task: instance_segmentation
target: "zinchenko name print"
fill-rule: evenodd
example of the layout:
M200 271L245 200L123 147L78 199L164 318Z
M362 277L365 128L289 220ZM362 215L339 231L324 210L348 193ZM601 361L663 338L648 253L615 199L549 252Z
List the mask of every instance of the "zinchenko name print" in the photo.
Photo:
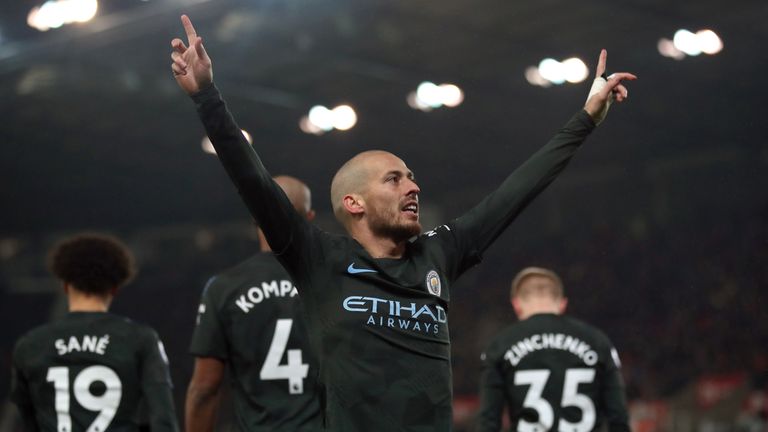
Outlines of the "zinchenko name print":
M514 344L505 352L504 359L510 362L512 366L517 366L520 361L527 355L538 350L549 349L555 349L567 351L577 356L588 366L594 366L598 360L598 354L586 343L573 336L560 333L556 334L538 334L523 339Z
M235 302L238 307L245 313L248 313L255 305L260 303L265 300L278 297L293 297L298 295L298 291L291 281L287 280L274 280L270 282L262 282L261 287L257 286L250 287L245 294L241 295Z
M440 323L447 324L447 316L444 308L438 305L431 306L426 304L418 305L414 302L404 303L397 300L391 300L373 297L359 296L349 296L343 302L343 306L346 311L370 313L366 323L368 325L395 328L420 332L438 334Z

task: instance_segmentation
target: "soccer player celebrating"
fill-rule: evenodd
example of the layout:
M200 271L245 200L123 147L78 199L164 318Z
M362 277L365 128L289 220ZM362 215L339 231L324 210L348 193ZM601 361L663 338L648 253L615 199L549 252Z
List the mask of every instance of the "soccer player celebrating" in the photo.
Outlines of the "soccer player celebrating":
M307 313L309 337L319 359L325 426L333 431L450 431L452 418L450 345L447 314L450 297L450 286L462 273L479 261L482 253L536 195L559 174L604 113L609 100L624 101L627 92L620 81L636 78L628 73L618 73L607 79L599 78L585 106L541 150L508 177L498 189L463 216L420 236L419 191L412 172L399 157L384 151L367 151L352 158L339 169L331 184L332 206L349 236L332 235L313 226L298 213L272 179L251 145L245 140L212 81L212 63L188 17L182 15L188 46L179 38L172 40L172 70L179 86L191 96L219 158L279 259L297 285ZM601 52L598 76L605 70L606 52Z
M605 334L599 330L581 321L563 315L567 304L560 278L551 270L529 266L516 275L512 283L511 303L520 321L504 329L491 343L482 356L484 364L481 387L480 432L501 431L503 408L507 407L513 431L554 431L585 432L599 430L606 424L610 432L629 431L628 416L622 380L620 375L618 354Z
M178 431L172 397L168 361L161 342L152 328L106 312L119 288L132 278L134 271L132 254L118 239L102 235L87 234L73 237L59 244L51 252L50 269L62 283L68 299L69 312L64 319L32 330L18 341L14 350L11 398L19 409L27 431L76 432L138 431L139 406L142 399L149 412L149 426L152 431Z
M196 356L194 372L188 390L186 402L186 432L211 432L214 428L215 414L219 405L219 391L225 365L229 365L234 398L234 411L239 429L245 431L313 431L322 429L319 400L316 387L317 363L311 354L297 291L287 273L273 255L261 230L258 230L262 252L211 279L204 290L200 306L197 325L192 338L191 351ZM309 222L315 214L311 207L310 191L306 185L293 177L279 176L274 179L284 192L297 212Z

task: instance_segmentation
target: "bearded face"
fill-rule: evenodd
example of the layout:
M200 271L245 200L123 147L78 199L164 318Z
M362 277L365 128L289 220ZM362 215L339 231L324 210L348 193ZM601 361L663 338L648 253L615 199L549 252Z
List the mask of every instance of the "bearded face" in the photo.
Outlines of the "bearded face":
M413 178L413 174L400 159L394 157L391 164L387 165L379 174L373 176L364 195L366 206L365 213L371 231L379 236L391 238L396 241L406 240L421 233L421 225L419 221L419 206L418 197L419 189Z
M410 194L397 200L393 197L390 199L370 200L367 211L368 223L372 232L379 236L391 238L396 241L403 241L420 234L422 229L419 219L418 210L418 195L414 194Z

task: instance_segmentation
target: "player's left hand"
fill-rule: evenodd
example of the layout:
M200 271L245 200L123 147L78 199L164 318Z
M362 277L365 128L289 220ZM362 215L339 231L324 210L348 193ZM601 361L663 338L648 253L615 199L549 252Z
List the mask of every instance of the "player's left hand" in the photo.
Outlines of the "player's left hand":
M638 78L635 75L627 72L619 72L611 74L607 80L602 77L606 70L607 56L607 52L604 48L600 54L596 71L596 75L586 103L584 108L592 118L596 124L600 124L604 119L607 114L608 109L613 101L622 102L626 100L628 96L628 91L621 81L628 80L634 80Z
M182 15L181 20L185 30L189 47L179 38L173 39L171 43L173 50L171 57L173 61L171 65L174 77L181 88L187 93L191 95L198 92L207 86L212 82L213 73L211 60L202 44L202 38L198 36L190 19L186 15Z

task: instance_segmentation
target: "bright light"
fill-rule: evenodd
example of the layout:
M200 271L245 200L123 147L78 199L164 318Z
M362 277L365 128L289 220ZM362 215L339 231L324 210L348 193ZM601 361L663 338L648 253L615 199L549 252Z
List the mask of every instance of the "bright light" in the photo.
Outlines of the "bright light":
M531 66L526 69L525 75L528 82L533 85L544 87L548 87L552 85L552 83L541 76L538 67L534 66Z
M97 12L98 8L98 4L96 0L78 0L76 2L77 6L73 8L73 13L72 15L75 21L81 23L86 22L94 18Z
M451 84L441 84L439 87L441 91L442 95L442 102L444 106L451 107L455 107L459 105L463 102L464 98L464 93L460 88L455 85Z
M40 31L46 31L52 28L58 28L65 24L88 22L96 15L98 8L98 4L97 0L48 0L42 6L33 8L28 14L27 21L28 25Z
M417 88L416 93L416 97L424 104L429 106L433 108L439 108L442 104L442 93L439 87L435 84L431 82L422 82Z
M665 38L659 40L657 47L659 52L663 56L671 58L678 60L685 58L685 53L677 49L672 41Z
M565 80L562 65L560 62L551 58L546 58L541 61L538 68L541 76L545 79L555 84L561 84L565 82Z
M301 130L307 134L322 135L325 131L317 126L309 120L309 117L305 115L300 120L299 125Z
M353 108L348 105L340 105L331 110L332 116L333 127L339 130L345 131L351 129L356 124L357 120L357 116Z
M320 105L316 105L310 109L308 115L302 117L299 122L300 129L305 133L317 135L321 135L334 129L345 131L354 127L357 122L357 114L351 106L347 105L340 105L330 109Z
M326 132L330 131L334 128L333 123L333 116L330 110L323 106L318 105L311 108L308 115L309 121L319 128Z
M453 108L461 104L464 99L464 92L457 86L453 84L445 83L439 85L426 81L420 84L414 92L409 93L406 100L412 108L427 112L444 106Z
M661 55L679 60L683 59L686 55L691 56L697 56L703 53L711 55L719 53L723 48L723 43L720 37L714 31L707 29L698 30L696 33L683 29L676 32L672 41L665 38L660 39L658 49Z
M697 31L696 36L700 46L701 51L707 54L712 55L716 54L723 49L723 43L719 36L713 31L708 29Z
M411 91L408 95L406 99L408 104L411 108L421 110L427 112L432 110L432 108L419 99L415 91Z
M690 56L697 56L702 52L697 38L695 34L685 29L681 29L676 32L673 39L673 42L676 48Z
M215 148L214 148L212 143L206 135L201 142L201 146L204 152L211 154L216 154ZM241 129L242 134L246 139L248 143L252 145L253 141L250 133L246 131Z
M552 84L560 85L566 82L573 83L578 83L583 81L589 76L589 70L585 63L579 58L574 57L561 61L550 58L546 58L541 61L538 66L531 66L526 69L525 73L526 79L530 84L543 87L548 87Z
M571 83L578 83L583 81L589 76L589 71L585 63L581 59L573 57L565 60L561 63L563 67L565 80Z

